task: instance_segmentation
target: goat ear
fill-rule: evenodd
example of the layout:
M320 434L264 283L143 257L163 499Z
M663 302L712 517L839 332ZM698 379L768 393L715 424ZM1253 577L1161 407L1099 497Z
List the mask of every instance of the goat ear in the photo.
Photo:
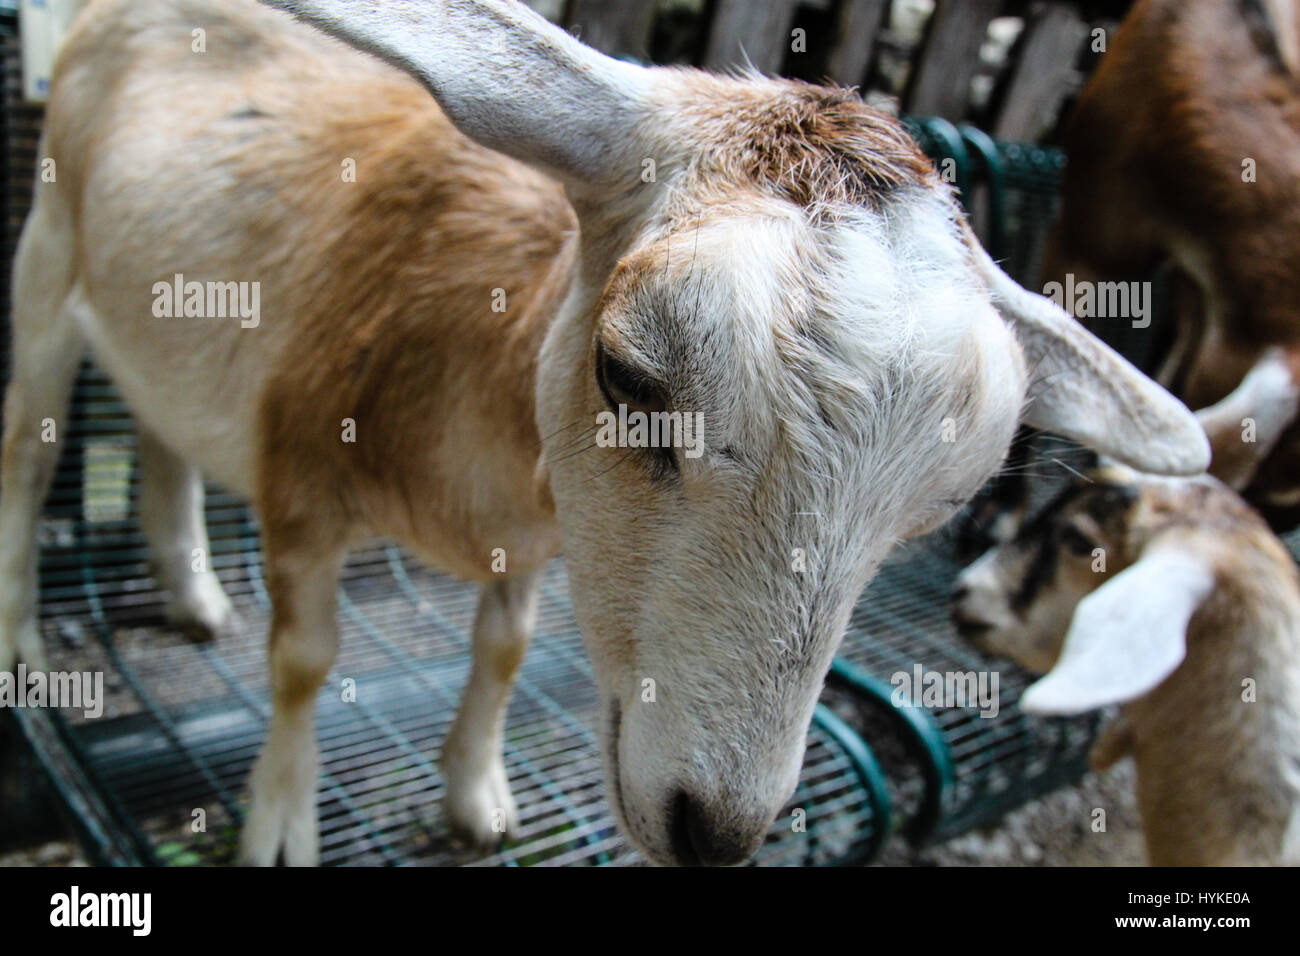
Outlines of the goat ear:
M602 55L515 0L261 0L266 4L290 13L354 47L374 55L415 77L426 86L459 129L480 144L541 168L579 185L598 186L639 172L638 161L628 152L651 85L652 71Z
M1175 670L1185 656L1186 628L1193 614L1213 589L1215 577L1211 564L1184 541L1150 544L1137 562L1082 599L1077 606L1060 657L1049 673L1029 687L1021 697L1020 706L1025 712L1045 714L1074 714L1133 699L1153 689Z
M1210 441L1212 454L1211 473L1238 492L1250 484L1263 461L1271 453L1284 432L1296 419L1300 406L1300 390L1297 386L1297 356L1280 348L1274 348L1266 352L1233 392L1214 405L1199 410L1196 414ZM1247 437L1245 431L1248 419L1252 433Z
M1192 475L1202 473L1209 464L1209 447L1205 434L1184 405L1092 335L1051 300L1022 288L995 264L967 226L967 241L976 267L987 286L996 307L1011 326L1030 364L1029 401L1022 419L1031 426L1068 437L1141 471L1166 475Z

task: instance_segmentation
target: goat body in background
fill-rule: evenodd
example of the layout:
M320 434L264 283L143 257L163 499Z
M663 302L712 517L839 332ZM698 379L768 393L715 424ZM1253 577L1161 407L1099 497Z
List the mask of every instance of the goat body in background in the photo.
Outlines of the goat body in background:
M1210 472L1241 492L1280 531L1300 523L1300 303L1300 3L1291 0L1138 0L1114 36L1069 119L1063 143L1068 158L1062 211L1043 271L1043 282L1143 281L1165 263L1173 267L1177 325L1172 346L1154 377L1199 413L1214 448Z

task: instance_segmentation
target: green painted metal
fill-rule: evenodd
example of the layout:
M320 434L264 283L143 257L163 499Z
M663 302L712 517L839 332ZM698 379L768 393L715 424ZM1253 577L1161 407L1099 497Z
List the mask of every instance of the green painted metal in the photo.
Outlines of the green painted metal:
M957 127L949 121L940 117L928 117L924 118L906 117L903 122L929 156L940 168L941 175L945 173L945 163L951 160L953 172L951 182L962 198L969 196L971 181L971 163L965 141Z
M964 125L958 128L963 141L982 160L988 188L989 216L989 231L987 246L989 253L996 259L1004 259L1006 252L1006 199L1001 155L994 140L986 133L970 125Z
M820 703L815 708L813 722L824 730L843 747L853 764L864 792L872 807L874 825L869 838L858 851L840 860L844 864L869 862L880 850L891 831L892 823L891 803L884 773L874 755L863 739L842 719L824 704Z
M945 803L954 783L955 773L949 749L941 730L930 713L924 709L907 703L899 705L894 702L891 686L841 656L833 661L829 676L831 682L847 688L879 706L882 711L894 719L898 730L913 753L920 760L925 783L925 792L919 809L906 826L907 837L914 842L921 842L929 838L940 823Z
M75 736L68 731L67 724L58 713L43 709L16 708L0 714L0 719L13 719L35 757L60 804L71 832L86 853L90 865L105 867L146 865L152 862L147 842L142 843L129 817L122 814L120 806L108 796L102 784L86 766Z

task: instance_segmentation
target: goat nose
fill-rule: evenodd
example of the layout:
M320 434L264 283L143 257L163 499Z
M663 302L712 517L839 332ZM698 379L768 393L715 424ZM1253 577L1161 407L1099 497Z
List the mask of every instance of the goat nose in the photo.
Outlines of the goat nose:
M951 588L950 597L951 601L955 603L960 603L970 595L970 587L964 583L958 582Z
M711 820L700 804L684 791L680 791L670 804L670 831L673 854L678 864L685 866L728 866L743 862L755 849L753 838L730 827L723 827Z

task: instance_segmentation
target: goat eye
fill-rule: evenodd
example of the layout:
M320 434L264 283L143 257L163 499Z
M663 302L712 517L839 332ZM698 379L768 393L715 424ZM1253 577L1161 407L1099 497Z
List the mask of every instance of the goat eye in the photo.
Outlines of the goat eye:
M1069 552L1077 556L1089 556L1096 547L1094 542L1082 532L1073 526L1068 526L1063 531L1061 537L1061 543Z
M596 376L598 385L608 405L616 412L622 405L630 412L654 413L666 411L667 406L666 394L662 386L644 373L606 351L598 342L596 358ZM672 447L652 448L654 454L650 460L654 477L664 477L679 470L679 465Z
M598 344L596 360L597 382L608 404L615 409L620 405L625 405L630 410L649 412L663 411L666 407L666 401L661 387L646 375L613 355Z

